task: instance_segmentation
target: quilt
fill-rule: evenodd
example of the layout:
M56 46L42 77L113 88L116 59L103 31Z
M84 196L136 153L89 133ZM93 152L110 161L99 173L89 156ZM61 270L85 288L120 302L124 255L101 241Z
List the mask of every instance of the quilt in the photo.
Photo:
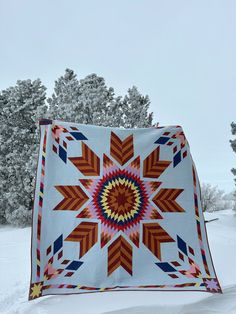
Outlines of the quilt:
M195 164L192 158L189 145L181 125L126 129L79 124L55 120L41 119L40 124L40 142L34 200L31 247L31 275L29 291L29 300L52 294L70 294L122 290L201 291L221 293L221 288L215 272L208 243L201 202L201 190Z

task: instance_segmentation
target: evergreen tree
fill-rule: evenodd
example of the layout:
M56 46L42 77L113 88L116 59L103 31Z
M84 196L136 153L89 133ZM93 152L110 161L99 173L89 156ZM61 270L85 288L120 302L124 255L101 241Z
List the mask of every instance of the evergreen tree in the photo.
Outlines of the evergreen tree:
M108 122L110 115L109 105L112 104L114 110L116 102L114 98L114 92L113 88L107 88L104 79L94 74L89 75L79 81L74 71L70 69L66 69L65 74L58 79L55 83L54 92L48 100L49 108L48 117L54 119L74 122L87 124L104 125L108 125Z
M118 127L124 127L125 122L124 121L125 114L124 113L124 105L123 100L121 96L119 96L110 101L109 105L108 105L106 114L104 117L104 121L103 125L105 126Z
M1 160L1 179L3 180L1 185L4 190L2 203L4 203L5 218L8 223L22 226L28 224L31 218L31 212L33 205L33 197L37 158L37 151L39 144L39 135L38 120L45 115L46 110L45 99L45 88L39 79L34 81L29 80L17 81L16 86L12 87L2 92L2 99L3 103L0 118L2 124L0 142L0 155L4 157Z
M152 113L148 113L149 105L150 105L150 101L148 96L142 96L138 91L137 87L133 86L132 88L128 89L128 95L125 95L123 103L124 117L124 125L126 128L143 127L148 127L152 125L153 115Z
M112 105L115 104L114 95L114 88L107 88L104 78L100 77L95 74L91 74L80 80L79 85L79 96L78 103L82 106L83 110L83 114L81 117L81 123L87 124L102 125L106 126L113 122L106 120L110 114L110 110L109 109L111 105L115 111L116 107ZM116 111L112 113L115 117Z
M152 125L152 113L148 113L150 102L148 96L142 96L138 91L136 86L128 90L128 93L123 100L121 96L115 97L114 89L106 86L104 78L100 77L93 73L87 76L83 79L78 80L76 75L73 70L66 69L65 74L58 79L55 83L54 92L51 98L48 98L49 110L48 114L49 118L87 124L101 125L106 126L134 128L132 127L148 127Z
M203 183L201 186L201 196L203 211L213 211L220 210L224 209L223 198L224 191L217 188L219 187L215 186L212 186L212 185L208 183L208 184Z
M0 121L1 125L0 136L0 223L9 223L23 226L29 223L31 219L31 211L33 206L34 188L36 171L37 155L37 151L39 147L39 133L38 120L46 116L53 119L64 120L80 123L108 126L133 128L134 127L147 127L152 125L152 113L148 113L149 106L150 102L148 96L142 96L135 86L128 90L128 94L123 98L121 96L115 97L114 89L106 86L104 78L100 77L95 74L90 74L83 79L79 80L73 70L66 69L65 74L55 81L54 93L51 98L48 98L48 111L45 103L46 95L45 93L46 89L39 79L34 81L29 80L17 81L16 85L5 90L0 93Z
M236 135L236 123L232 122L231 125L231 131L233 135ZM236 152L236 139L232 140L230 140L231 146L234 152ZM230 170L232 171L232 172L236 177L236 169L234 168ZM234 179L234 180L236 184L236 179Z
M54 92L51 97L47 99L49 105L48 116L49 118L54 119L74 122L78 122L81 118L80 117L82 113L83 108L79 105L78 101L79 93L79 82L76 75L73 70L65 69L65 74L55 81Z
M7 129L7 123L5 119L3 118L4 116L4 111L7 103L8 95L10 89L8 89L8 94L7 91L2 91L0 94L0 122L1 126L0 131L0 223L2 224L6 223L6 216L5 212L7 207L7 198L5 194L7 192L8 178L8 171L7 166L5 160L5 155L3 154L4 150L4 143L3 141L7 134L8 134Z

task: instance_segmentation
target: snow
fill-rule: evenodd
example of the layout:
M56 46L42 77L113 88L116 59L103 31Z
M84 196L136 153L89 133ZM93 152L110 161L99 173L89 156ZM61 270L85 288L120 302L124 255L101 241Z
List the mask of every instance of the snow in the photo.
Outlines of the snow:
M220 282L223 289L223 295L200 292L165 292L143 291L135 291L91 293L78 295L48 296L40 298L30 302L27 300L30 276L30 242L31 232L30 228L25 228L21 229L7 226L0 226L0 276L1 280L0 291L0 314L58 314L65 313L100 314L104 313L123 314L192 314L196 313L201 314L206 314L210 313L219 314L236 314L236 269L235 265L236 255L236 213L231 210L225 210L217 212L204 214L207 220L215 218L220 219L207 224L207 229L209 242L215 268Z

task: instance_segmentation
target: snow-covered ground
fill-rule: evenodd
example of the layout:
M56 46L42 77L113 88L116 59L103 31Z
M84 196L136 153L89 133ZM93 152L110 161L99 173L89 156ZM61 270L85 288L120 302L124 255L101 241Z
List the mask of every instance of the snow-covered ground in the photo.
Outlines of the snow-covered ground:
M164 292L142 291L109 292L61 296L51 296L43 297L33 301L27 302L30 274L30 237L31 233L30 228L19 229L11 227L0 227L0 313L3 314L48 314L76 313L87 314L109 313L124 314L191 314L195 313L202 314L215 313L226 314L236 314L236 213L230 210L227 210L215 213L206 213L206 219L220 218L218 220L207 224L208 237L213 260L219 280L223 289L223 295L218 294L214 295L202 292Z

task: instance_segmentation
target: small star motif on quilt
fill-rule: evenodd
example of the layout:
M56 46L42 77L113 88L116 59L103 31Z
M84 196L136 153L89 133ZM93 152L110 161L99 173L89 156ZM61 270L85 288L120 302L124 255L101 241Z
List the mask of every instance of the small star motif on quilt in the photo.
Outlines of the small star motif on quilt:
M221 290L219 286L218 282L216 278L203 278L203 281L206 287L207 291L214 292L219 292Z
M42 294L43 282L37 282L39 283L34 283L31 285L30 292L30 298L33 299L40 297Z

